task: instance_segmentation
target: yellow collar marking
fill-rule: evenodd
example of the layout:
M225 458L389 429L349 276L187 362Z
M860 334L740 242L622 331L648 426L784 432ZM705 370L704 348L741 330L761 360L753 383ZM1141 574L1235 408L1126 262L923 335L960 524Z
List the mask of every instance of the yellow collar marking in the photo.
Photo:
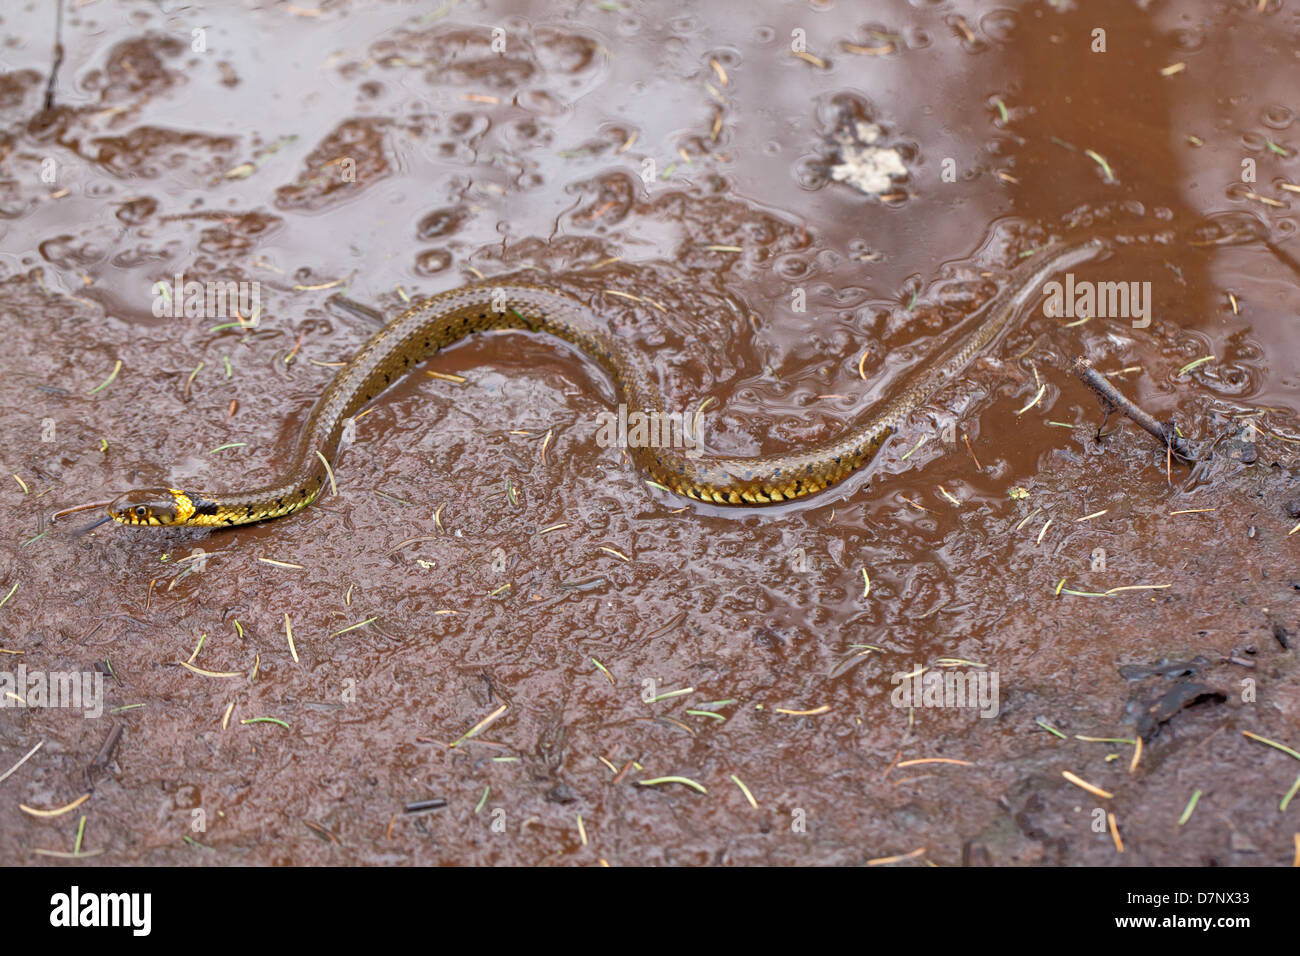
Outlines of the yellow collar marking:
M192 498L180 489L169 489L174 499L176 511L176 519L177 523L186 523L194 514L196 509Z

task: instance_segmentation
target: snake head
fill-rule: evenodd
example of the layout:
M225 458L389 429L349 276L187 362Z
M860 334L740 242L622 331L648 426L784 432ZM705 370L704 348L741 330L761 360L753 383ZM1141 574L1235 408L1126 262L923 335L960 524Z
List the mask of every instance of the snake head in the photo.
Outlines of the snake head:
M190 497L178 489L140 489L127 492L115 499L108 507L108 514L116 523L134 526L171 526L183 524L194 509Z

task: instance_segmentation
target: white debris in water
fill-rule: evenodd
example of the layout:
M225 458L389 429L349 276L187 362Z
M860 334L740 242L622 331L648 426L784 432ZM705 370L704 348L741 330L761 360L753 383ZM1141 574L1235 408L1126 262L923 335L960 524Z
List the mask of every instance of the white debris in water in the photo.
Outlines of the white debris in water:
M847 133L838 138L841 144L840 161L830 169L832 180L846 183L867 194L878 195L888 192L893 188L891 177L907 176L907 169L898 150L874 145L881 137L881 128L873 123L856 122L855 135Z
M857 122L855 128L858 139L862 144L869 145L874 145L880 138L882 131L878 124Z

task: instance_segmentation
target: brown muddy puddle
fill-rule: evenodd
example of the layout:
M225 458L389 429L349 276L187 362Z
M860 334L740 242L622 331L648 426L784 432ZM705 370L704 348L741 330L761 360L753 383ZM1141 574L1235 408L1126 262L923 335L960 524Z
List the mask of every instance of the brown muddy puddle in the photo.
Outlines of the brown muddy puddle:
M0 27L0 314L6 339L0 388L0 668L102 677L102 715L44 706L29 685L11 688L0 713L0 776L4 863L118 863L811 864L1291 864L1298 807L1282 808L1300 764L1265 740L1300 748L1300 542L1297 186L1300 15L1277 2L768 4L486 3L170 8L106 1L68 4L53 109L43 109L54 27L50 4L7 6ZM101 528L80 538L50 513L142 485L229 489L273 478L315 396L375 327L329 303L339 292L392 314L409 299L519 270L590 300L653 366L673 408L704 411L709 445L733 455L778 452L835 433L1005 284L1010 269L1050 244L1105 232L1112 254L1075 270L1074 282L1150 284L1149 317L1048 318L1035 304L1005 341L911 417L868 471L827 495L767 511L706 508L661 493L595 434L616 393L595 364L557 342L512 332L476 338L434 358L365 414L335 468L339 492L294 517L211 534ZM1218 454L1200 483L1127 420L1103 417L1093 394L1053 363L1085 355L1132 399ZM153 286L176 276L259 284L255 328L227 315L157 316ZM846 134L869 132L906 170L873 197L834 177ZM975 707L925 691L936 673L991 696Z

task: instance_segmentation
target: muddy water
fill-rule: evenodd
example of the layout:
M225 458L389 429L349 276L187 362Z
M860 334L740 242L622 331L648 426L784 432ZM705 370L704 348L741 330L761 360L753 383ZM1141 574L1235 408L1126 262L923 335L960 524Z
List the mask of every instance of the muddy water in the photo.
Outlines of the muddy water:
M101 863L866 863L1289 864L1295 849L1281 802L1300 767L1245 732L1300 746L1297 573L1300 246L1295 239L1298 14L1275 2L992 6L978 3L638 4L618 0L557 10L535 3L180 9L102 2L68 7L52 107L44 104L55 25L45 3L6 10L0 26L0 314L6 341L0 385L0 666L101 676L103 713L7 705L0 714L0 773L41 747L0 784L0 853L7 862L57 862L42 850L89 852ZM709 446L732 454L775 453L838 432L1003 286L1012 268L1049 244L1105 233L1111 255L1076 270L1075 282L1150 283L1148 318L1024 316L1007 340L913 416L868 471L830 494L770 511L708 509L657 492L596 431L618 396L593 362L557 343L514 333L479 337L436 357L374 405L335 464L338 493L283 521L209 534L101 528L79 538L49 513L141 485L231 489L274 478L312 401L374 326L329 304L338 292L386 311L470 279L522 271L590 301L653 367L671 409L701 414ZM1197 482L1133 425L1102 415L1091 393L1057 366L1085 355L1143 407L1219 453ZM833 179L843 134L871 123L908 170L880 197ZM183 279L257 283L255 316L172 316L153 288ZM921 671L969 677L986 706L900 692ZM1112 796L1102 798L1066 781L1065 770Z

